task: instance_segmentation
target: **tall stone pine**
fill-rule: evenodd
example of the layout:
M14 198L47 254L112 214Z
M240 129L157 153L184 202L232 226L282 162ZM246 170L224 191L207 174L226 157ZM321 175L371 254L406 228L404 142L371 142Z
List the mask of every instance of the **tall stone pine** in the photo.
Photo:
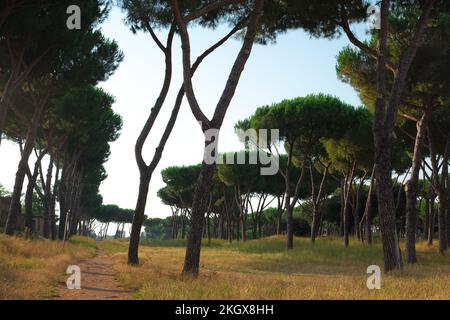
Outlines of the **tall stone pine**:
M140 233L144 220L149 186L153 173L162 157L165 146L175 124L185 92L183 84L178 91L172 112L150 162L146 163L143 156L143 148L160 112L166 101L172 78L172 49L173 39L176 33L176 26L173 21L173 14L169 1L158 2L147 0L123 0L121 5L127 13L126 22L133 32L142 31L149 33L156 46L162 53L165 65L164 79L159 94L137 139L135 146L135 156L140 175L139 190L135 208L128 252L128 263L134 265L139 263L138 251L139 247ZM191 78L206 57L212 53L245 26L243 19L237 19L235 26L228 33L197 57L191 68ZM224 10L219 10L220 6L213 5L208 7L209 15L198 15L190 16L191 19L203 26L214 27L220 22L224 15L229 14ZM195 11L203 5L203 1L181 2L180 11L184 14ZM166 41L161 41L154 30L161 27L168 29Z

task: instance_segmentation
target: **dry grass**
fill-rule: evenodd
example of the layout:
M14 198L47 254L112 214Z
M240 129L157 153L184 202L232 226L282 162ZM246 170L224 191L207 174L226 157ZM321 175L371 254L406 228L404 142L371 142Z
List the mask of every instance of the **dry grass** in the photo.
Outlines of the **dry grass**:
M370 264L382 265L381 247L378 243L371 249L354 241L349 248L344 248L341 240L321 239L313 247L307 239L296 239L294 250L288 252L284 247L285 241L281 238L269 238L269 239L229 244L217 240L202 249L201 272L198 279L183 278L180 274L185 251L181 241L158 242L150 246L140 246L141 263L140 267L131 267L126 264L126 255L127 243L110 241L103 244L106 251L111 254L119 280L123 286L136 290L134 298L141 299L450 299L450 257L443 257L437 254L436 247L429 248L422 242L417 246L420 263L413 266L407 266L402 274L382 275L382 289L369 291L366 286L367 275L366 270Z
M44 239L37 239L29 240L22 238L0 235L0 299L43 299L55 297L57 284L64 279L64 273L68 265L74 264L81 259L92 257L95 253L95 240L79 237L75 237L66 244L63 251L61 241L52 241Z

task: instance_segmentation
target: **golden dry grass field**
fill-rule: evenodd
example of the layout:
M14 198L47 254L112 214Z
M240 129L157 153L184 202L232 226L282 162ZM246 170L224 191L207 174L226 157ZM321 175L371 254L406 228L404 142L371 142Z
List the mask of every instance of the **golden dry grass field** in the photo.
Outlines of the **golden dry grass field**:
M296 238L294 250L286 251L284 238L271 237L267 239L228 243L224 241L213 240L210 244L205 243L202 250L200 277L196 279L181 276L185 242L181 240L167 241L149 241L140 247L141 264L137 267L128 266L126 262L128 241L102 241L101 246L111 259L120 286L134 290L133 297L137 299L450 299L450 255L442 256L437 253L437 242L432 248L421 242L417 246L419 263L412 266L406 264L404 273L382 274L381 290L368 290L366 284L368 276L366 272L368 265L383 265L380 244L369 247L353 240L348 248L344 248L341 239L319 239L313 246L308 239ZM58 295L58 286L65 281L67 266L95 255L95 241L87 238L74 237L62 251L61 242L41 239L28 240L21 238L0 236L0 299L51 299Z
M59 283L64 282L66 277L65 272L68 265L75 264L82 259L93 257L95 254L95 240L80 237L75 237L67 243L63 250L61 241L52 241L40 238L39 239L27 240L23 238L11 237L0 235L0 299L47 299L57 296Z
M229 244L222 241L215 241L203 247L201 259L201 272L198 279L183 278L180 274L185 250L183 241L157 241L140 247L141 264L137 268L126 265L127 242L107 241L102 243L103 248L110 254L121 285L135 290L134 298L139 299L450 299L450 256L443 257L437 254L436 246L429 248L424 242L417 245L419 263L413 266L406 266L403 274L382 275L382 288L378 290L368 290L366 283L368 276L366 272L369 265L375 264L382 267L381 247L378 243L371 248L354 241L350 243L350 248L344 248L341 239L319 239L313 247L308 239L295 239L295 250L288 252L285 248L285 238L270 238L266 239Z

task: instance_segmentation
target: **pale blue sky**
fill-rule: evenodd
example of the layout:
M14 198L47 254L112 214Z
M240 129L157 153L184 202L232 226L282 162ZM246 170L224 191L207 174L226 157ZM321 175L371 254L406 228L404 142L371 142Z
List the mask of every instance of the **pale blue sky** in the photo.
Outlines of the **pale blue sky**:
M233 127L236 122L251 115L257 107L286 99L320 92L334 95L355 106L361 105L355 90L337 79L335 70L336 56L341 48L349 44L346 36L336 40L312 39L302 31L293 31L279 37L276 44L264 46L256 45L245 69L221 130L219 148L221 152L241 149L241 145L234 133ZM134 36L123 22L123 13L115 7L101 29L105 35L116 40L126 57L115 74L101 86L117 98L113 109L123 116L124 124L121 137L111 145L111 156L105 166L109 176L102 184L100 190L106 204L116 204L125 208L134 208L138 189L139 175L134 157L134 143L160 90L164 66L162 54L152 41L148 34L140 33ZM152 179L146 213L149 217L164 217L170 215L170 209L161 204L155 192L164 185L159 175L162 168L174 165L186 165L199 163L202 158L202 134L185 100L173 132L168 142L162 159ZM207 115L211 115L224 86L228 73L241 44L238 40L233 39L209 56L195 75L194 86L199 102ZM152 153L173 107L174 98L182 82L180 44L177 38L174 44L174 73L171 91L145 149L146 160L151 159ZM18 160L18 148L5 140L0 149L0 157L2 161L0 168L0 182L11 191ZM212 31L198 28L191 30L191 39L193 59L204 50L228 32L228 28L224 26ZM364 37L364 24L356 28L360 37ZM166 35L163 29L159 34L162 39Z

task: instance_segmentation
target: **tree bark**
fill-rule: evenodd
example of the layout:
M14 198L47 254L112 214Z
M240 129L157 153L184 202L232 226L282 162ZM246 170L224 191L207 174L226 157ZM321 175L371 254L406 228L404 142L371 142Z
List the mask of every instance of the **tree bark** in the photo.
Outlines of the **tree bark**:
M356 161L353 161L353 162L346 175L345 180L344 187L345 185L344 194L343 219L344 221L343 226L344 224L344 243L345 247L349 247L349 227L350 229L349 220L349 206L350 192L352 188L353 180L355 172L356 166Z
M43 236L48 239L49 238L51 238L52 231L51 218L51 186L53 166L53 157L50 157L50 159L46 177L46 181L41 184L44 186L44 232Z
M186 253L184 262L183 273L190 274L195 276L198 275L199 269L200 252L201 248L202 230L204 215L208 207L209 201L209 195L215 170L215 165L207 165L204 162L198 179L195 190L191 214L190 228L188 233Z
M145 209L147 200L148 191L149 187L150 177L144 174L141 174L137 201L133 218L132 227L130 238L128 253L128 264L135 265L139 264L138 252L139 248L140 234L141 230L144 220Z
M417 124L417 131L412 159L411 175L406 185L406 218L405 233L406 255L406 259L408 263L417 263L416 246L416 235L418 214L417 209L418 182L422 159L422 148L425 137L428 124L429 112L427 109Z
M430 219L428 231L428 237L427 242L428 246L432 246L433 242L434 231L435 223L435 196L433 195L430 201L429 214L429 219Z
M310 168L311 190L311 196L313 207L313 217L311 231L311 239L312 243L315 243L316 236L320 225L321 219L320 211L319 211L322 200L322 195L324 191L326 179L327 179L329 166L325 168L317 195L316 196L312 164L311 164Z

